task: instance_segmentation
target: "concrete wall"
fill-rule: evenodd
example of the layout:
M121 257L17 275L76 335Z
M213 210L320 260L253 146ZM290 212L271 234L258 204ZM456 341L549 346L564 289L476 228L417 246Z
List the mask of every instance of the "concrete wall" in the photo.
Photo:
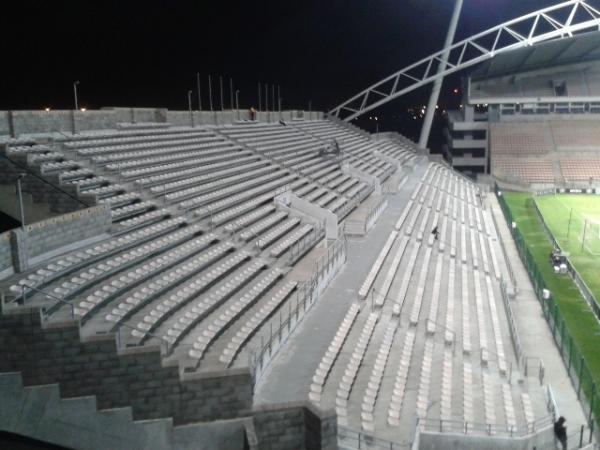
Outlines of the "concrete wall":
M107 205L100 205L26 225L24 229L18 228L0 235L0 280L14 273L26 270L32 265L36 263L36 259L42 255L48 255L64 246L88 242L109 232L112 224L110 209Z
M105 129L115 129L117 123L130 122L166 122L180 126L190 126L190 117L188 111L170 111L159 108L104 108L99 110L76 111L68 110L34 111L0 111L0 136L6 135L37 134L53 132L70 133L74 130L79 131ZM227 124L237 120L249 120L249 113L246 108L238 112L229 110L212 112L208 111L193 111L195 124ZM323 113L316 111L310 112L290 110L280 112L261 112L257 114L257 120L264 122L276 122L281 119L288 121L298 117L317 119L323 119Z
M263 449L292 450L304 449L309 450L332 450L337 449L337 420L334 410L324 411L309 403L291 403L287 404L255 407L252 413L258 448Z
M55 217L39 222L30 224L25 226L26 242L26 249L29 257L35 257L72 243L79 242L109 232L112 222L109 205L99 205L93 207Z
M62 247L73 244L85 242L93 238L98 237L109 232L112 224L109 205L100 205L26 225L24 229L18 228L7 232L11 250L11 261L15 271L20 272L25 270L35 263L35 258L52 252ZM0 242L0 255L2 252L2 246ZM0 264L0 276L3 270Z
M0 235L0 278L6 277L11 275L14 273L12 253L11 238L11 232L6 232L1 234Z
M175 424L236 418L250 415L252 402L252 384L249 370L241 369L207 373L181 374L178 367L163 367L159 347L144 347L118 354L114 336L110 335L90 342L80 342L79 325L76 321L50 327L43 323L40 310L20 308L18 312L7 312L3 305L4 311L0 318L0 372L21 372L24 386L59 383L62 398L69 398L90 395L96 396L98 409L104 409L131 406L134 420L172 417Z

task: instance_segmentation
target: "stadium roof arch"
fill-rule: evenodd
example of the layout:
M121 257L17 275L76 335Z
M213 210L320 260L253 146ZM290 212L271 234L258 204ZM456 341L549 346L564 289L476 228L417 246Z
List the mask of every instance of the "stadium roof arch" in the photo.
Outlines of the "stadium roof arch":
M560 58L573 58L578 54L591 56L597 52L600 39L600 11L592 6L585 0L569 0L514 19L451 45L448 59L444 61L443 57L444 49L402 69L376 83L329 111L330 115L348 121L352 120L370 111L433 81L464 69L487 62L482 71L513 70L523 70L525 64L539 64L553 56ZM549 42L555 42L555 46L540 46ZM438 71L439 65L444 65L443 70Z

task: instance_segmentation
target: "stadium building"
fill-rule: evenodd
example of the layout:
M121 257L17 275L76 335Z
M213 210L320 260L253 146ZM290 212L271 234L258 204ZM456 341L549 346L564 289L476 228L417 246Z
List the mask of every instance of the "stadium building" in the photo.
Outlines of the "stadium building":
M599 409L597 343L600 313L595 275L600 251L600 210L593 195L562 198L558 193L594 192L600 155L596 143L599 106L597 48L600 13L581 0L570 0L522 18L534 24L528 39L515 20L493 29L492 48L485 49L478 36L457 44L460 62L450 62L453 52L424 59L425 72L415 77L412 65L326 113L261 107L256 111L233 109L209 111L127 108L0 112L0 209L20 225L0 235L0 443L7 448L126 449L344 449L560 449L554 425L561 415L567 418L568 448L595 448ZM349 123L354 117L461 68L471 68L463 110L448 113L448 162L394 131L369 134ZM507 44L504 33L518 40ZM467 46L481 53L468 55Z

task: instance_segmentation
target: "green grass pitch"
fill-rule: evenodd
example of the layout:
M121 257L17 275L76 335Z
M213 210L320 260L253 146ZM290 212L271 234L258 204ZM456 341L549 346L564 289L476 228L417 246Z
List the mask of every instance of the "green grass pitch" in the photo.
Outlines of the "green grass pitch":
M505 192L504 196L516 223L535 261L548 288L551 292L565 320L568 330L588 365L596 385L600 386L600 353L597 348L600 343L600 324L569 275L555 273L549 262L549 254L552 250L552 245L537 218L533 196L527 193L511 193ZM569 197L565 203L563 196L546 196L537 198L538 204L546 222L553 232L562 246L561 233L566 236L563 217L569 210L564 205L570 205L579 202L578 206L593 214L594 207L587 208L588 202L593 202L597 209L600 199L589 197L583 201L586 206L582 206L578 196ZM586 280L591 290L593 285L598 293L599 282L589 277L599 270L600 258L586 252L574 251L570 257L582 276L588 275ZM577 240L569 238L575 247ZM594 408L600 416L597 403ZM563 249L568 252L570 247ZM559 197L562 204L558 203Z
M582 195L565 194L561 195L549 195L536 197L536 201L545 221L554 237L559 243L563 250L569 253L569 257L582 277L597 299L600 299L600 196L590 195Z

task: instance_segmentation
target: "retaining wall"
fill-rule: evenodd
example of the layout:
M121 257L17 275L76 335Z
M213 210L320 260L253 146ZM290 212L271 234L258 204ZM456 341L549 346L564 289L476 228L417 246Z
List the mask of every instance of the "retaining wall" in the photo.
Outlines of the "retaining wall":
M252 414L254 426L259 448L264 449L291 450L303 449L310 450L332 450L337 449L337 420L334 410L324 411L309 403L289 403L285 404L255 407Z
M88 130L115 129L117 123L148 122L167 122L173 125L184 126L190 126L190 117L188 111L172 111L162 108L105 108L97 110L77 111L70 110L32 111L0 111L0 136L5 135L17 136L23 134L40 134L54 132L70 133ZM195 124L227 124L237 120L249 120L249 113L247 109L242 109L238 112L229 110L223 111L193 111ZM323 119L323 113L316 111L310 112L290 110L280 112L257 112L257 120L264 122L276 122L281 119L286 120L301 117L308 119Z
M165 418L172 417L175 424L235 418L250 415L252 402L252 387L250 373L247 369L188 374L181 373L178 367L164 367L161 362L161 355L159 347L147 346L118 354L114 335L107 335L89 342L80 342L79 323L74 321L51 327L44 323L39 309L20 308L8 312L2 303L4 311L0 317L0 372L21 372L24 386L59 383L62 398L96 395L99 409L131 406L134 420Z
M99 205L93 207L51 218L15 229L0 235L0 278L13 274L12 269L16 272L21 272L28 269L35 261L33 261L36 257L47 254L64 246L85 241L109 232L112 224L109 205Z

